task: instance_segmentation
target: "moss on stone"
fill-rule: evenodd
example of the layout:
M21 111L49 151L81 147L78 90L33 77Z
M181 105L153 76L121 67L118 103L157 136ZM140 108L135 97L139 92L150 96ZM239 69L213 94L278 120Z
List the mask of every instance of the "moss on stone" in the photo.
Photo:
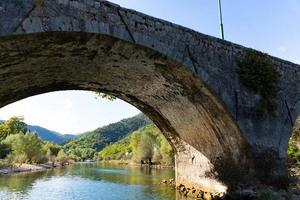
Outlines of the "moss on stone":
M32 0L34 5L37 6L41 6L43 4L44 0Z
M276 95L277 97L278 87L279 74L277 71L274 64L266 54L250 50L246 54L243 60L238 62L239 69L238 70L239 78L242 84L250 90L256 93L260 94L261 98L259 102L256 107L256 112L257 116L261 118L267 114L274 116L277 108Z

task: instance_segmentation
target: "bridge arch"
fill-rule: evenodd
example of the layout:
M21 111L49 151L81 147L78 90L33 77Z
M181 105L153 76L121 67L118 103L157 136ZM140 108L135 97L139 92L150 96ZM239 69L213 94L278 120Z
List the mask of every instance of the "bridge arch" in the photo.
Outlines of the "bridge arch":
M300 110L298 104L299 95L300 69L298 65L271 56L265 55L274 65L279 76L278 84L278 93L274 100L277 105L274 117L268 113L264 119L257 119L255 109L262 96L249 90L240 82L238 72L238 63L250 49L199 33L181 26L134 11L103 0L21 0L0 1L0 107L25 97L50 91L69 89L95 90L112 94L134 105L150 117L164 133L176 149L177 155L176 163L178 183L195 184L210 190L222 191L231 183L242 183L247 174L252 177L247 180L259 179L263 184L285 186L286 175L286 150L292 126L284 119L288 116L297 116Z
M176 152L176 176L178 184L182 183L186 185L197 186L203 190L211 192L225 192L230 185L241 181L249 172L251 165L247 143L238 126L223 104L208 88L203 82L181 64L154 50L113 37L102 34L75 32L48 32L4 37L0 37L0 79L1 83L0 92L0 107L27 97L47 92L62 90L84 90L99 91L111 94L132 104L146 114L162 131Z

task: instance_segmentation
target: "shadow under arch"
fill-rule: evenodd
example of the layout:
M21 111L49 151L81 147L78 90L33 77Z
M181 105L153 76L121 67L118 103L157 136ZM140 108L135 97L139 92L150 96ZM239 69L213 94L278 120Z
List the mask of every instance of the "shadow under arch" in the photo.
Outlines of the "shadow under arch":
M177 183L183 183L187 185L196 186L204 190L212 192L225 192L229 186L242 182L251 175L252 161L248 145L238 126L223 104L208 88L205 84L179 63L153 50L112 37L106 35L75 32L50 32L30 34L19 36L0 37L0 107L27 97L48 92L63 90L82 90L99 91L113 95L133 105L146 114L161 130L175 150L176 154L176 175Z

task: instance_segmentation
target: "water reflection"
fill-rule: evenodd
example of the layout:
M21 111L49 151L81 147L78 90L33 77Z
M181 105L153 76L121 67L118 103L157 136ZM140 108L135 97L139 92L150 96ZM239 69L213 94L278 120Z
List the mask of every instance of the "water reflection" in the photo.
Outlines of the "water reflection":
M97 199L112 200L135 199L146 200L150 199L167 200L177 199L174 187L158 184L163 179L169 179L174 177L174 171L169 169L162 170L136 167L122 167L115 165L91 164L76 164L65 169L61 169L49 171L0 177L0 199L6 200L17 199L32 200L39 199L43 196L43 200L57 200L62 199L66 200L77 199L86 199L90 200ZM177 198L181 200L180 196Z

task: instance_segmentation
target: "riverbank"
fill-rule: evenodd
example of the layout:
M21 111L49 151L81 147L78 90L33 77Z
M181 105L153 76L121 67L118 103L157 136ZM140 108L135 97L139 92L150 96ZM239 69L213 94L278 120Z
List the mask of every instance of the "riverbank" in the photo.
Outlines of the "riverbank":
M39 172L49 170L60 168L68 166L70 164L66 164L62 166L60 164L56 163L55 164L49 163L45 163L47 164L22 164L18 167L8 167L0 169L0 176L7 175L11 175L15 174L24 173Z
M124 166L137 167L146 167L150 168L163 169L167 168L174 169L174 165L170 165L154 164L151 165L147 164L142 164L136 163L130 160L103 160L101 161L97 161L97 163L111 164Z

